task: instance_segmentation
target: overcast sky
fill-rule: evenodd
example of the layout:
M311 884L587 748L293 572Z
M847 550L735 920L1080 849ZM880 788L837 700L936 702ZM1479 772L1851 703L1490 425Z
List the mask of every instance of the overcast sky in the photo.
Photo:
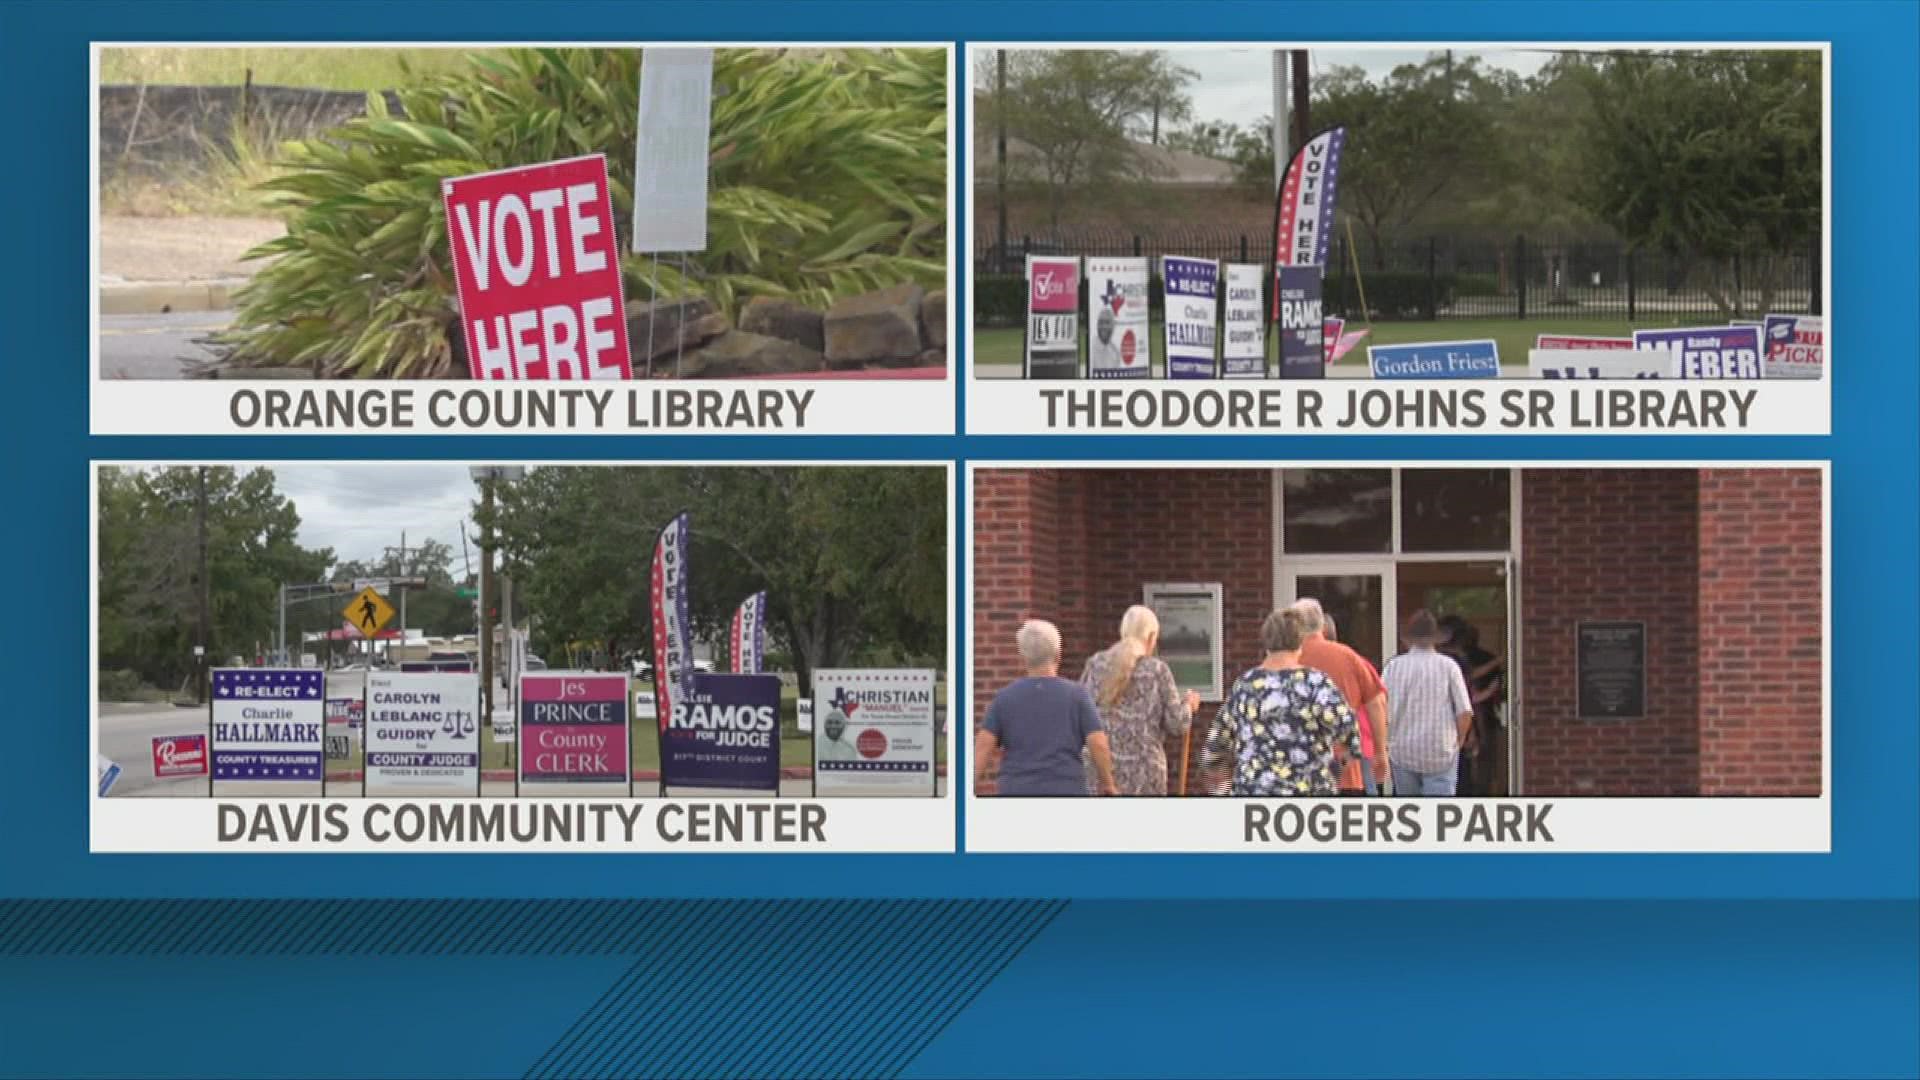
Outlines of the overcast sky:
M1175 63L1199 73L1198 79L1188 87L1196 119L1251 127L1263 116L1271 116L1273 96L1271 49L1170 49L1165 51ZM1309 59L1315 76L1339 66L1358 66L1367 72L1369 79L1379 79L1401 64L1421 62L1431 50L1424 48L1343 48L1310 50ZM1552 57L1550 52L1507 49L1458 49L1455 59L1478 54L1487 66L1508 69L1523 76L1535 74Z
M272 467L279 491L293 501L301 520L299 540L306 548L331 547L337 559L364 561L379 558L387 546L399 547L403 529L409 548L429 538L451 545L456 577L464 572L461 556L461 522L469 518L477 493L465 464L414 463L400 464L333 464L274 463Z

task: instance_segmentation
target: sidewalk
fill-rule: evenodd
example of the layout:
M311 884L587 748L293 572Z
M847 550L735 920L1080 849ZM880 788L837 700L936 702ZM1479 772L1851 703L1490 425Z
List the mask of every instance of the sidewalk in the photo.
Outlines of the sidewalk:
M233 291L245 283L262 263L242 263L244 252L285 233L282 223L272 218L140 217L105 215L100 219L99 252L100 311L102 315L133 315L226 310L231 307Z

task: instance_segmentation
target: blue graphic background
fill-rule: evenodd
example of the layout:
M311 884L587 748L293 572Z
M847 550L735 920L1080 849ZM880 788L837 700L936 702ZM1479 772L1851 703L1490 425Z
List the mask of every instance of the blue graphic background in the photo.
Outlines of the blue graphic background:
M670 4L514 2L449 6L17 3L0 9L0 78L9 94L10 166L0 173L9 258L0 263L10 597L23 640L7 653L9 767L0 791L0 895L58 901L0 907L0 1074L384 1075L695 1074L759 1065L764 1075L1168 1074L1251 1075L1914 1075L1920 1068L1914 1025L1920 856L1915 772L1916 445L1916 8L1912 3L1422 4ZM738 32L769 40L1356 40L1831 40L1833 435L1828 438L854 437L90 437L88 433L88 48L94 35L126 40L708 40ZM89 459L987 460L1568 460L1832 460L1833 852L1817 856L342 856L96 856L87 853ZM1222 1035L1221 1008L1259 1009L1297 992L1329 1004L1329 1037L1295 1044ZM518 952L489 944L561 915L528 897L575 898L566 943ZM967 717L965 595L955 608L954 716ZM673 1047L648 1049L678 1001L707 1000ZM1461 1007L1351 1010L1344 1004L1451 992ZM138 927L194 931L151 954L111 940ZM275 927L302 925L335 933L312 952L275 944ZM161 911L114 906L109 897L216 899ZM382 935L409 917L436 931L411 945ZM1250 948L1233 934L1268 927L1291 948ZM622 915L614 900L710 898ZM965 187L964 82L953 117ZM971 234L956 191L954 237ZM876 898L918 898L895 914ZM781 1022L780 1038L739 1037ZM863 976L892 996L861 997Z

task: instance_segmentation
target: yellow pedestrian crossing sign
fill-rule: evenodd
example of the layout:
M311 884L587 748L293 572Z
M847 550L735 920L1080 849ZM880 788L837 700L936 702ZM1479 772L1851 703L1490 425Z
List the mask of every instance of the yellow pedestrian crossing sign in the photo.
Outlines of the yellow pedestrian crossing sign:
M346 622L364 638L373 638L391 621L396 611L385 598L369 584L356 594L343 613Z

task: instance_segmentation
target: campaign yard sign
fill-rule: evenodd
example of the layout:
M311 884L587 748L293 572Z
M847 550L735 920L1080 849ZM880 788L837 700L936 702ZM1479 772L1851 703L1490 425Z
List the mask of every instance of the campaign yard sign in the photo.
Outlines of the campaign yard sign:
M1630 348L1552 348L1540 347L1529 350L1529 375L1535 378L1558 379L1620 379L1677 378L1677 356L1670 350L1638 350Z
M1228 263L1224 269L1226 295L1223 310L1224 336L1222 340L1222 376L1230 378L1258 378L1266 376L1266 353L1261 285L1264 269L1261 265Z
M1663 330L1636 330L1633 335L1634 348L1670 350L1677 355L1678 379L1761 379L1760 329L1734 326Z
M1077 334L1080 261L1078 257L1028 255L1026 267L1029 300L1024 352L1026 378L1069 379L1079 376L1079 348Z
M1213 378L1216 374L1216 345L1218 329L1218 261L1166 255L1162 261L1164 284L1164 328L1167 375L1171 378Z
M444 180L441 186L470 374L477 379L544 380L625 379L632 374L623 296L605 156L598 154Z
M1323 324L1323 340L1326 357L1326 363L1331 364L1341 359L1369 335L1371 329L1365 328L1352 331L1345 331L1346 319L1335 316L1327 316Z
M779 787L781 685L779 676L771 674L700 674L694 675L687 695L674 703L671 714L659 717L661 781L664 788L717 788L777 792Z
M1088 374L1090 378L1145 378L1151 375L1151 348L1149 342L1149 270L1147 258L1089 258L1086 262L1089 337L1088 348Z
M713 54L712 48L646 48L641 51L631 249L636 252L704 251L707 245L708 174Z
M210 740L213 782L308 783L317 793L324 781L324 672L317 669L244 668L212 671L211 729Z
M817 796L930 796L935 794L935 673L929 670L885 669L829 669L814 672L814 771Z
M1535 348L1546 350L1630 350L1634 348L1633 337L1598 337L1542 333L1536 336Z
M157 779L169 779L193 776L208 776L209 764L206 733L180 735L153 737L151 750L153 775Z
M365 790L367 795L477 795L480 790L480 688L477 676L469 674L435 673L370 673L367 677L365 711Z
M522 674L519 686L520 709L518 767L520 783L618 785L624 793L630 784L631 762L628 681L623 673L543 672Z
M1386 346L1369 346L1367 350L1373 377L1381 379L1442 379L1499 378L1500 370L1497 343L1489 339L1451 342L1420 343Z
M1766 351L1763 372L1766 378L1819 379L1824 371L1824 317L1808 315L1770 315L1765 318L1763 332Z
M1276 265L1275 276L1276 300L1275 307L1280 356L1279 373L1282 378L1323 378L1327 361L1322 296L1322 270L1318 265Z

